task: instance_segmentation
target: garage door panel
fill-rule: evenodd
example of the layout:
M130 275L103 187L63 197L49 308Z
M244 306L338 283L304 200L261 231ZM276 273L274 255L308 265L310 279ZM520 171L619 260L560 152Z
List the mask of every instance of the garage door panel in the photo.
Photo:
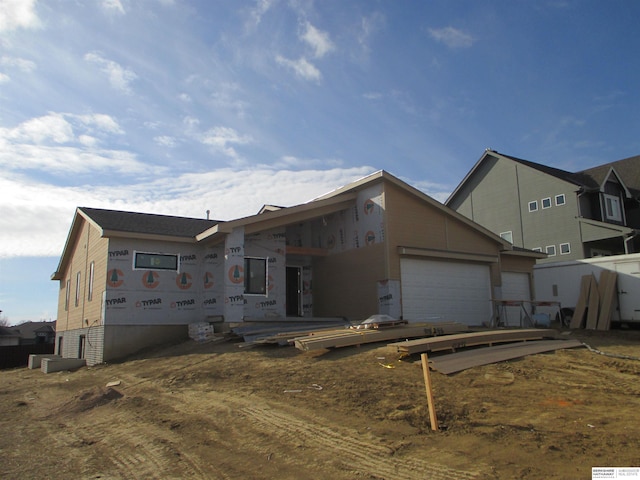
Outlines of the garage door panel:
M472 325L478 325L489 320L491 313L491 295L490 272L487 265L413 259L402 259L401 267L403 318L409 321L418 321L433 320L435 316L443 320L450 320Z

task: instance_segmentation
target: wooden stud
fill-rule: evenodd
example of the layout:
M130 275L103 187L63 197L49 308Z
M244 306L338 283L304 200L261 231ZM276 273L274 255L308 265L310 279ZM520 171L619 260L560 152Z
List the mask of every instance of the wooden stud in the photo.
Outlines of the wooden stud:
M423 372L425 381L426 394L427 398L431 429L435 431L439 430L435 409L432 388L431 380L428 362L428 357L426 353L421 354Z

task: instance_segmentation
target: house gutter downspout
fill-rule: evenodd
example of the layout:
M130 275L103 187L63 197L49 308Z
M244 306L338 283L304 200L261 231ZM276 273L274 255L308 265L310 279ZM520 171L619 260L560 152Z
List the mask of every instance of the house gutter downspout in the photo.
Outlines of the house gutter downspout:
M625 254L636 253L634 252L630 252L629 250L629 246L628 242L629 242L637 237L638 233L634 230L635 231L631 234L625 239L623 239L623 241L625 249Z

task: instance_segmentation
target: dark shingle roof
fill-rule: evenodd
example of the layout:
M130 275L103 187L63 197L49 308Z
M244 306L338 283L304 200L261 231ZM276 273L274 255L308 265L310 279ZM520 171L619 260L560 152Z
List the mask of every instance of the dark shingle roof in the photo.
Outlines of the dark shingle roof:
M614 168L621 178L625 185L637 195L640 194L640 156L635 156L587 169L576 173L576 175L586 175L599 185L603 183L611 168Z
M132 233L162 235L178 237L193 237L220 222L212 220L131 212L81 207L79 209L89 217L104 230Z
M612 166L620 176L623 183L636 195L640 194L640 156L636 156L612 162L574 173L511 156L500 153L502 156L547 174L574 184L590 189L596 189L600 187L605 180Z

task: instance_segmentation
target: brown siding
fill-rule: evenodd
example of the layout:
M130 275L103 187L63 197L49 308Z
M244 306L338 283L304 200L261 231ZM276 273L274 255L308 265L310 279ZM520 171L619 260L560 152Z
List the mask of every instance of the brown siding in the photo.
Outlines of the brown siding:
M389 257L389 279L400 279L400 256L397 250L398 246L412 247L479 254L498 255L498 243L494 241L443 211L428 204L396 186L387 183L385 189L387 246Z
M532 274L535 261L536 260L529 257L514 255L509 255L503 254L500 259L501 267L502 271L507 272L512 272L527 273Z
M363 320L374 314L378 314L377 281L386 279L383 258L384 250L382 243L342 253L315 259L313 266L313 308L315 316L326 317L346 317L351 320Z
M108 240L100 237L97 229L83 221L78 235L75 239L73 245L67 246L73 251L69 263L66 267L64 277L61 281L59 297L57 331L73 330L100 324L102 305L102 295L106 285L106 267L108 256ZM88 301L90 266L94 261L93 291L92 300ZM75 304L78 272L80 272L79 299L78 305ZM65 310L66 298L66 287L69 279L68 308Z

